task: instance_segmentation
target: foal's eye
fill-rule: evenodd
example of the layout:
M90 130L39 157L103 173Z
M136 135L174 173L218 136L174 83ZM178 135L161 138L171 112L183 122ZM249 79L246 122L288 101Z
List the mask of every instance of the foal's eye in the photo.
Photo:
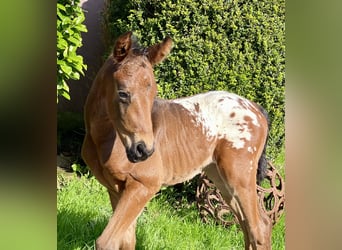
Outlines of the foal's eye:
M125 103L129 103L130 101L130 97L129 93L128 93L124 91L118 91L118 95L121 102Z

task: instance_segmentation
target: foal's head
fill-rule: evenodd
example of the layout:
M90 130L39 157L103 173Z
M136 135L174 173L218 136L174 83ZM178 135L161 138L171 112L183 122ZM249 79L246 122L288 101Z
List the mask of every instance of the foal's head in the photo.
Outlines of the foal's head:
M125 146L128 159L132 162L137 162L145 160L154 152L154 140L151 116L152 108L154 99L157 93L157 87L154 76L153 70L153 66L161 61L169 54L172 45L172 41L168 36L160 43L144 49L138 47L133 40L132 32L127 32L119 37L116 42L113 51L113 57L115 65L115 70L113 74L114 93L113 98L113 115L112 119L122 142Z

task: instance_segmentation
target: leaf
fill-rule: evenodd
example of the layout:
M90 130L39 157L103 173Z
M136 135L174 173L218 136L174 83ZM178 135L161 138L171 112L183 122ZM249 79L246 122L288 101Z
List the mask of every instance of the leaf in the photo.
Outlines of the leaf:
M69 66L65 64L62 64L60 65L63 72L64 72L68 75L70 75L72 71L72 68Z
M76 45L77 46L81 45L81 44L80 40L77 39L73 37L69 37L68 40L69 41Z
M60 9L66 11L66 9L62 4L58 3L57 4L57 9Z
M79 26L81 24L83 24L81 23L85 20L85 16L83 15L79 15L78 17L74 19L74 23Z
M66 58L68 57L68 47L64 49L66 50L63 51L63 57Z
M62 39L58 39L57 44L57 48L59 48L63 50L67 48L68 46L68 44L66 40Z
M71 78L75 80L79 80L80 78L80 74L77 72L72 72L71 74Z
M70 100L70 96L68 92L64 91L62 92L62 96L68 100Z
M66 82L67 81L63 81L63 89L67 92L69 92L69 87Z
M77 27L79 31L83 32L87 32L88 31L85 25L80 25Z
M64 84L61 83L57 84L57 90L63 90L64 88L63 89L63 85Z

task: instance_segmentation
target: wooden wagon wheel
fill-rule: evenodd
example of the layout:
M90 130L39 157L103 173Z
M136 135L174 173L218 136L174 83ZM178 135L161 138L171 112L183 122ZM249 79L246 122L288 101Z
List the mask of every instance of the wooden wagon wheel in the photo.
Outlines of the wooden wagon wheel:
M213 218L218 223L228 227L234 224L238 224L238 221L230 208L223 199L221 193L207 177L203 171L198 180L198 184L196 192L196 198L197 206L200 212L200 216L204 222L208 222L209 218ZM257 186L257 191L261 208L270 218L273 224L273 225L277 222L284 211L285 203L285 188L283 179L271 162L268 161L267 175L261 186Z

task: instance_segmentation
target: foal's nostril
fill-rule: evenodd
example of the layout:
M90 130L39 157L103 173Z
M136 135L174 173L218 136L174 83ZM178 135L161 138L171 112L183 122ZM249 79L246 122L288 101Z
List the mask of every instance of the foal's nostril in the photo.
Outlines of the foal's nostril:
M143 142L139 142L135 144L133 144L131 148L127 148L126 151L127 157L131 162L135 163L137 162L146 160L147 158L153 154L154 150L154 148L153 148L149 151L147 148L145 143Z
M144 143L138 143L136 147L136 155L138 158L142 158L141 157L146 155L146 147Z

